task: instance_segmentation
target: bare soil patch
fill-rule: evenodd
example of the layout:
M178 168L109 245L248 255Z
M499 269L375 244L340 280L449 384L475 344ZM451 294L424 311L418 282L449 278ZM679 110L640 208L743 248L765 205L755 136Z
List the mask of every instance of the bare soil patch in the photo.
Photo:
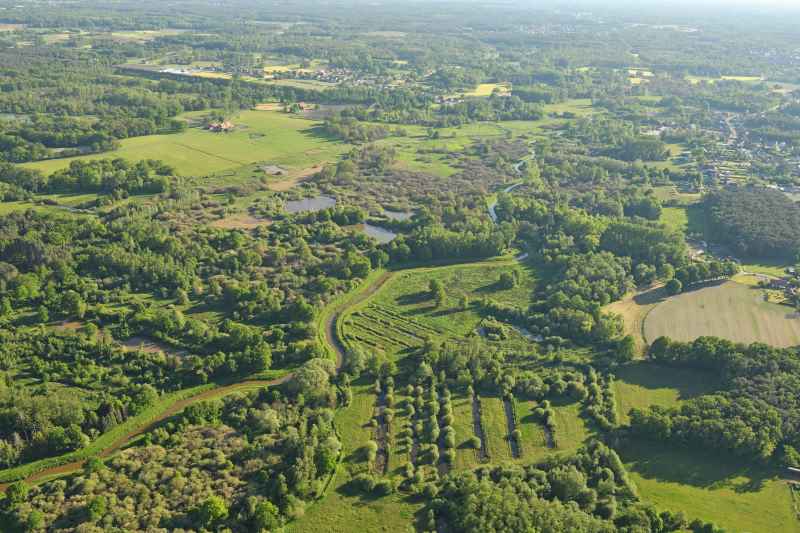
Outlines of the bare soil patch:
M184 356L188 353L184 350L176 349L154 340L145 337L135 336L127 340L122 342L123 347L129 350L140 350L149 353L163 353L171 355Z

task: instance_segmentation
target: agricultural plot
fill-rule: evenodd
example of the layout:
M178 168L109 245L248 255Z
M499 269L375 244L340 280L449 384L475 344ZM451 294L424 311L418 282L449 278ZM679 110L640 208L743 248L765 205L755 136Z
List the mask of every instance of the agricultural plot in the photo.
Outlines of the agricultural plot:
M731 531L776 532L797 533L800 529L800 523L794 513L789 486L772 471L745 466L736 458L723 458L716 454L694 450L687 450L645 442L636 441L618 451L642 497L662 509L682 510L690 520L696 518L714 523Z
M461 307L461 299L465 297L472 302L484 296L513 305L528 306L534 282L533 274L522 270L522 280L520 286L512 289L500 289L496 283L501 273L523 268L516 263L495 261L446 267L415 269L399 273L373 297L345 318L344 333L347 341L359 343L368 349L375 349L394 354L401 354L424 343L426 339L464 338L475 332L482 317L473 306ZM430 298L428 286L431 280L438 280L443 284L447 297L439 306Z
M484 97L491 96L496 90L500 94L508 94L510 91L510 86L506 83L481 83L473 90L465 93L465 96L472 97Z
M323 161L333 160L348 149L348 145L323 136L318 129L320 123L274 111L244 111L232 120L237 128L229 133L213 133L200 128L191 128L178 134L153 135L122 140L120 149L105 153L36 162L24 165L48 173L68 166L73 159L98 159L120 157L135 161L145 159L159 159L174 167L180 174L203 176L216 172L227 171L258 162L263 162L293 170L309 168ZM182 116L186 119L200 121L204 113L190 113Z
M663 287L656 287L642 292L629 294L619 301L611 303L602 310L606 312L616 314L622 317L626 334L631 335L634 339L639 355L644 355L646 347L644 332L644 323L647 316L666 296L666 292Z
M668 299L656 306L648 313L644 323L645 339L650 342L659 337L664 336L683 341L690 341L702 336L715 336L742 343L763 342L774 346L785 347L800 345L800 315L790 307L765 302L763 291L734 282L728 282L717 285L696 289Z
M337 471L325 497L307 508L304 516L289 524L286 529L288 533L326 533L331 532L346 533L360 531L403 531L409 523L413 523L415 512L421 507L421 502L413 502L403 495L396 495L380 498L364 497L363 493L349 485L353 476L368 469L363 447L372 437L372 428L367 424L373 414L375 399L373 386L365 381L353 385L353 402L348 408L337 410L335 422L343 444L343 462Z

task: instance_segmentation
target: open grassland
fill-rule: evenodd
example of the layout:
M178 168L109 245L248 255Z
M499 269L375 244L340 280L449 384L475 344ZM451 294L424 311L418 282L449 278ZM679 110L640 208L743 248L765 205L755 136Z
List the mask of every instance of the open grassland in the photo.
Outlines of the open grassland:
M682 207L664 207L662 211L660 222L675 230L684 233L688 230L689 220L686 209Z
M705 229L705 219L702 206L698 204L673 207L664 207L659 221L673 229L682 233L690 235L704 235Z
M689 341L701 336L716 336L743 343L762 342L775 346L784 347L800 345L800 315L789 307L765 302L763 291L734 282L726 282L721 284L699 288L668 299L658 305L648 313L644 325L645 339L649 342L661 336L666 336L676 340Z
M656 198L663 202L669 201L673 203L678 203L684 206L694 204L700 201L703 196L699 193L683 192L678 190L673 184L669 186L659 186L653 188L653 192Z
M620 450L621 457L626 464L643 500L653 503L659 508L675 511L682 510L690 520L696 518L711 522L730 531L744 531L754 533L797 533L800 529L800 523L794 513L789 487L772 472L745 466L738 459L722 457L718 454L683 449L646 442L635 441Z
M397 354L423 344L426 338L463 338L475 332L482 317L472 304L463 309L459 302L464 295L472 302L485 296L509 304L525 307L529 303L534 283L533 274L517 263L507 259L429 268L421 268L398 272L376 295L355 309L344 321L345 341L360 343L368 349ZM501 274L516 269L521 272L521 285L511 289L503 289L497 286L497 281ZM447 296L441 306L437 306L429 294L429 284L431 280L439 280L443 285Z
M539 461L550 454L556 453L561 454L572 453L582 446L592 433L581 413L582 406L579 402L565 404L553 403L552 407L555 413L556 424L555 439L555 446L551 448L547 446L544 427L536 418L533 412L537 406L536 402L517 399L517 406L523 445L522 462L527 463Z
M617 369L614 384L616 404L621 423L625 424L629 423L629 411L634 408L644 409L652 405L671 407L682 401L713 391L718 379L712 374L692 369L686 369L662 366L647 362L636 362Z
M746 272L765 275L765 276L778 277L785 276L786 268L794 266L794 263L788 262L784 260L755 259L743 258L741 266L742 270Z
M696 76L690 75L685 78L692 84L697 84L704 82L711 84L715 83L718 81L736 81L746 83L756 83L764 81L763 77L750 75L726 75L714 78L715 77Z
M303 169L333 159L349 148L346 144L326 138L319 130L319 123L280 112L266 111L244 111L232 119L237 128L232 133L213 133L200 128L191 128L175 134L145 136L123 140L119 149L106 153L36 162L24 165L49 173L67 166L73 159L96 159L120 157L135 161L145 159L160 159L173 166L181 175L204 175L234 169L257 162L263 162L293 170ZM189 119L200 120L204 114L192 113L183 116Z

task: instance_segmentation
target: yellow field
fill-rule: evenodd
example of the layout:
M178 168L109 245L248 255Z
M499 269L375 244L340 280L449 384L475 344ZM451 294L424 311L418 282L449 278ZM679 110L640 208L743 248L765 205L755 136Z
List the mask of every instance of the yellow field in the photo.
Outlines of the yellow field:
M745 285L730 281L717 285L693 290L671 298L659 304L647 314L644 324L645 339L650 342L661 336L667 336L676 340L690 341L702 336L715 336L742 343L763 342L774 346L785 347L800 345L800 315L790 307L765 302L764 291Z
M499 90L501 94L507 94L510 90L510 86L506 83L484 83L479 85L472 91L465 93L465 96L474 97L484 97L489 96L493 93L495 89Z

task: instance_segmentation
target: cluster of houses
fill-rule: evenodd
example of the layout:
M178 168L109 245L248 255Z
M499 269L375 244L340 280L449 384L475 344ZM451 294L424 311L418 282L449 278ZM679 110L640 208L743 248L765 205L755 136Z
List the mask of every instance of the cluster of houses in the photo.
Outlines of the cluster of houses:
M301 69L271 74L266 76L267 78L278 79L292 79L316 81L333 84L337 84L348 81L355 81L355 75L350 69L336 68L328 69L311 70Z
M798 287L800 287L800 273L794 268L786 268L786 276L779 278L770 278L768 285L769 289L781 290L786 293L787 298L792 297L798 292Z

